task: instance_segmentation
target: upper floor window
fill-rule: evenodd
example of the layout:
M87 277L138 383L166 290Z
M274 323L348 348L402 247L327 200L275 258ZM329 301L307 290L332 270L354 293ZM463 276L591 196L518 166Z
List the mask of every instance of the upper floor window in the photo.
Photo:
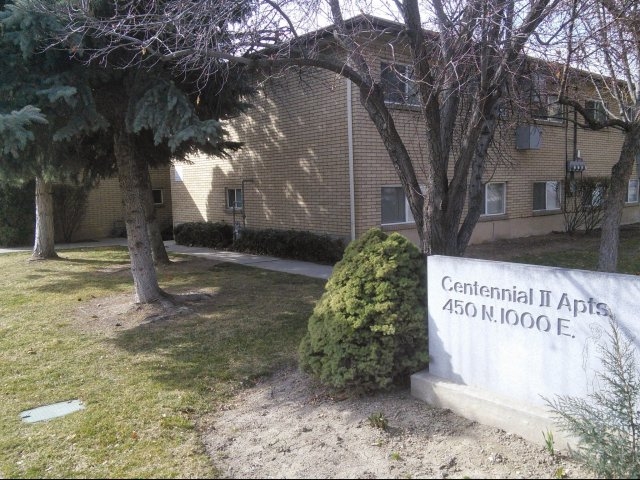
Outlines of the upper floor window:
M229 209L243 209L243 200L242 189L238 188L226 188L226 207Z
M556 181L547 181L545 182L534 182L533 187L533 211L560 210L560 197L561 199L560 183Z
M494 182L485 184L485 199L481 211L481 215L501 215L506 213L506 182Z
M384 224L408 223L415 222L411 212L408 201L405 196L403 187L381 187L381 223Z
M548 84L547 78L543 75L534 73L531 77L531 83L529 93L529 97L531 112L532 116L539 119L549 121L559 122L563 121L564 113L563 106L558 102L559 98L558 94L549 93L551 88Z
M627 203L638 203L639 199L639 187L640 181L637 179L630 179L628 185L627 199Z
M381 63L381 81L386 101L390 103L412 105L419 105L417 86L413 78L413 70L411 66L385 63Z
M597 122L603 122L607 120L607 116L605 104L601 101L597 100L587 100L585 103L585 108L590 116Z

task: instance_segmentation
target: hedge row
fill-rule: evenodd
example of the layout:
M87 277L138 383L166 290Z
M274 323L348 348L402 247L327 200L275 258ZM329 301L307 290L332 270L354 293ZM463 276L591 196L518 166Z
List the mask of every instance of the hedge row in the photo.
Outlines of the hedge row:
M17 246L33 245L34 240L35 220L35 208L34 204L35 192L35 182L31 182L21 187L17 187L5 185L0 185L0 246L10 247Z
M192 222L179 225L174 229L174 236L176 243L189 246L199 246L208 248L227 249L235 251L329 264L334 264L342 258L345 246L342 240L305 231L266 229L260 230L244 229L234 243L233 236L233 227L229 224L222 222Z

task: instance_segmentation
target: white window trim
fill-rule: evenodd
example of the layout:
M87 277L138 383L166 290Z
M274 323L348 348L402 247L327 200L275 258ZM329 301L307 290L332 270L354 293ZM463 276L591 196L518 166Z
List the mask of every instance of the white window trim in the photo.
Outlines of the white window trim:
M229 205L229 191L234 191L234 198L238 199L237 198L237 193L238 191L242 192L242 188L238 188L226 187L225 190L225 208L228 210L233 210L234 206L233 205ZM238 211L243 209L244 205L244 197L243 200L243 204L240 206L235 206L235 210ZM238 203L237 200L233 203Z
M594 108L588 108L588 102L592 102L597 105L598 104L602 106L602 114L605 117L601 119L597 118L594 114L594 120L597 122L602 122L606 121L608 116L606 103L604 102L600 99L587 99L585 102L585 109L592 112L592 115L594 110L597 110Z
M394 72L400 79L404 88L403 89L402 94L405 100L401 102L390 100L386 98L386 93L384 100L386 104L397 106L412 106L414 107L419 106L419 100L416 91L415 101L409 101L412 97L410 96L411 84L415 84L413 77L413 67L408 64L389 62L381 62L381 82L382 80L382 72L388 68L393 70ZM398 67L405 70L404 74L397 71Z
M545 108L547 115L538 115L532 112L531 111L533 118L543 121L555 123L564 123L565 117L563 106L557 104L559 97L559 95L547 92L547 77L538 73L534 73L532 76L532 87L530 102L532 107L535 105L536 101L533 100L537 98L537 102L540 106ZM552 105L560 109L559 116L548 115L548 114ZM552 101L549 99L555 99Z
M382 223L382 218L380 225L383 226L411 225L415 224L415 220L411 211L409 203L405 193L404 197L405 209L405 218L409 218L412 220L407 220L403 222ZM380 191L383 188L399 188L403 189L402 185L380 185ZM382 212L380 212L380 217L382 217ZM424 187L421 186L421 189L424 190Z
M636 204L640 203L640 191L639 193L640 187L640 180L637 178L631 178L628 183L627 194L626 203L629 204ZM629 197L630 189L632 181L633 182L635 182L635 200L630 200Z
M158 206L159 205L164 205L164 190L160 188L152 188L152 194L153 196L153 192L158 191L160 192L160 196L161 198L160 202L156 202L154 198L154 205Z
M481 214L481 217L490 217L501 216L506 214L507 206L507 181L500 181L498 182L489 182L485 183L484 188L484 213ZM500 184L504 185L503 196L503 203L502 201L503 208L502 212L496 213L487 213L487 200L488 198L487 193L487 189L489 185L495 185Z
M591 206L594 207L599 207L603 205L605 200L604 195L605 195L604 188L599 182L595 187L592 193Z
M563 109L563 106L557 103L559 98L559 96L555 94L539 93L540 103L545 106L548 115L533 115L536 119L548 122L558 123L562 123L565 121ZM554 108L558 108L560 111L558 116L553 115L549 115L550 111L552 107ZM551 102L550 99L555 99Z
M562 201L562 186L561 182L557 181L535 181L534 184L539 183L545 183L545 209L533 209L534 212L556 212L561 210ZM556 198L558 206L554 208L548 208L547 185L550 183L556 183Z

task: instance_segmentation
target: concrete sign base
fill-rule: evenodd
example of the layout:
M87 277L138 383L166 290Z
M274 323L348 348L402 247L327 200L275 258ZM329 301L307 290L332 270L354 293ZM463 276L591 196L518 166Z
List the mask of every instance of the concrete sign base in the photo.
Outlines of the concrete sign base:
M569 436L559 431L548 411L540 407L529 405L509 399L481 389L448 381L429 374L428 370L424 370L411 376L411 392L413 396L435 407L448 409L459 415L482 424L492 426L516 434L533 443L545 446L544 434L549 431L553 433L554 442L557 447L563 449L575 448L577 442Z

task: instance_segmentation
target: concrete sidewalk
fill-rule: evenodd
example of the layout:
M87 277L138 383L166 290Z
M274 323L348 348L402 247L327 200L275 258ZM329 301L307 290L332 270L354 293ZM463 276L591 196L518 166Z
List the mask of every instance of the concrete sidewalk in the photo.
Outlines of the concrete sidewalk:
M168 252L183 254L207 258L225 262L233 263L280 272L296 274L327 280L331 274L333 267L309 262L281 259L274 257L255 255L236 252L216 250L200 247L189 247L177 244L173 241L165 241L165 246ZM125 238L109 238L98 241L63 244L56 244L56 251L79 248L94 248L108 246L127 246ZM21 252L30 252L31 248L0 248L0 253Z
M309 262L282 259L274 257L256 255L236 252L215 250L201 247L189 247L181 245L177 245L174 241L166 241L165 246L168 252L171 252L204 257L225 262L240 264L275 271L296 274L317 278L328 279L331 274L333 267L326 265L322 265Z

